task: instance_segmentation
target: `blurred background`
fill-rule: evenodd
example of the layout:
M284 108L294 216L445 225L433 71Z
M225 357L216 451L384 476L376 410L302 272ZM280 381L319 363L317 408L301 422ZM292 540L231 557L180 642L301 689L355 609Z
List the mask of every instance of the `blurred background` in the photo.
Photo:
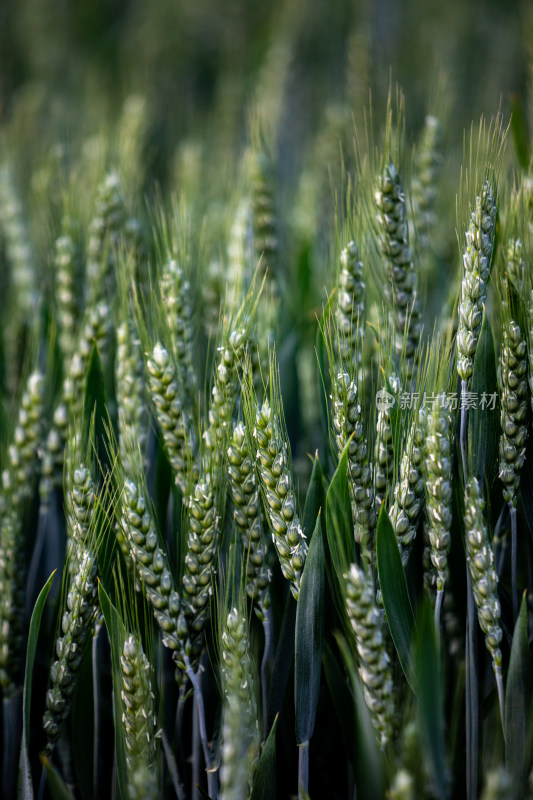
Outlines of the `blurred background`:
M508 110L513 96L526 104L533 8L528 0L449 0L439 3L416 0L268 0L151 0L4 0L0 5L0 122L17 124L17 140L36 135L54 138L90 133L105 121L112 123L120 113L125 98L136 93L150 102L145 144L149 170L163 183L169 179L168 168L178 142L202 130L206 136L216 134L223 148L238 147L245 134L246 111L259 83L264 94L273 93L282 77L283 87L277 143L287 180L301 168L305 151L327 116L346 109L358 119L371 91L377 107L382 107L392 79L406 93L407 131L419 128L435 86L444 84L450 119L448 127L451 136L457 135L482 113L493 114L500 104Z

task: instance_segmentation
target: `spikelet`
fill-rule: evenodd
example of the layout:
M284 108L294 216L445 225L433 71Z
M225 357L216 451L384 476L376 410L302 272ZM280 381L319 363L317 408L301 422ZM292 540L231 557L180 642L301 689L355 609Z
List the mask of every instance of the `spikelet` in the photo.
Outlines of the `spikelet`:
M298 599L300 583L308 548L296 508L296 498L293 486L293 479L288 446L278 414L274 413L269 401L265 399L260 407L256 407L255 424L253 434L257 450L258 471L272 534L274 544L277 551L283 576L290 582L293 596Z
M345 575L346 585L346 604L348 616L354 633L359 662L358 670L362 682L365 701L371 713L373 723L383 749L392 736L394 714L393 685L391 664L387 652L385 622L383 614L376 606L372 582L356 564L352 564L349 572Z
M487 181L483 186L481 195L476 197L475 210L471 212L469 226L465 234L466 246L463 257L463 275L459 308L459 323L456 342L458 354L457 367L459 375L463 381L468 381L472 375L474 358L480 333L484 307L486 300L486 288L489 277L493 250L497 207L491 184Z
M417 367L419 344L422 327L418 296L418 277L414 265L409 240L405 198L399 174L393 163L389 161L379 179L375 198L381 230L380 245L387 262L387 271L388 281L385 286L386 297L392 307L395 335L395 349L402 371L400 378L405 385L415 377Z
M156 766L156 739L157 729L154 698L151 682L152 668L143 650L139 637L129 634L124 642L120 659L121 683L121 695L123 714L125 754L128 773L128 793L130 800L155 800L159 796Z
M417 413L411 425L403 455L401 460L399 480L394 491L394 500L389 516L398 540L404 565L408 557L411 544L416 534L419 520L424 504L424 479L426 431L426 413L424 408L420 408Z
M155 409L156 416L163 438L168 457L173 470L176 484L185 495L188 489L189 471L188 463L194 459L196 451L196 438L186 410L183 408L182 395L177 368L166 348L159 341L154 347L146 363L150 393Z
M222 633L222 669L224 700L221 757L222 764L220 773L221 783L221 800L240 800L249 796L249 785L253 767L259 751L260 735L257 719L257 705L246 618L235 608L229 612Z
M467 483L465 494L465 532L468 567L471 575L473 592L478 614L478 620L485 637L485 643L492 657L495 671L501 668L502 658L500 647L502 636L502 629L500 625L501 610L498 595L498 578L494 566L494 556L490 543L484 517L485 503L477 479L473 476Z
M78 672L89 637L91 633L96 610L97 587L96 576L96 561L94 555L82 545L77 545L76 555L77 569L69 581L66 605L61 624L62 635L56 641L56 659L52 664L50 669L45 711L43 719L43 727L48 740L43 751L46 757L50 756L59 737L62 726L68 714Z
M243 559L246 569L246 588L248 596L254 600L254 608L260 620L264 621L266 612L270 605L269 587L271 575L268 565L268 545L263 532L260 509L260 499L253 459L248 446L245 425L241 421L234 426L232 439L228 449L228 472L230 483L230 490L234 508L234 519L241 536L243 548Z
M375 539L376 513L372 474L372 469L368 459L368 448L363 428L361 407L358 402L357 383L345 372L341 372L333 378L333 422L337 447L340 455L350 440L348 447L348 475L355 540L361 546L362 554L367 562L372 563Z
M346 247L342 250L340 258L341 267L337 284L337 297L335 309L335 320L338 338L335 342L337 351L336 355L339 363L349 365L355 361L360 368L362 361L361 343L363 335L364 313L365 309L364 304L365 285L362 279L363 264L359 259L358 249L354 241L350 241Z
M426 528L429 541L431 562L437 571L437 591L443 591L446 577L448 555L451 544L452 500L452 455L453 455L451 410L448 405L437 401L433 403L428 413L428 422L426 444L426 509L428 520Z
M527 347L519 326L513 319L504 321L503 332L503 341L500 358L501 402L501 431L499 447L500 462L499 476L503 483L503 495L506 502L516 508L516 497L520 481L520 473L525 460L525 448L528 431L526 423L528 414Z

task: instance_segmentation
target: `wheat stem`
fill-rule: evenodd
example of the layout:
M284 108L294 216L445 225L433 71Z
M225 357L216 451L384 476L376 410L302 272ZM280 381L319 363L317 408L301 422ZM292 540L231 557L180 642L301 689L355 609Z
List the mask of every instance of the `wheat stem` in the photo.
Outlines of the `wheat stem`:
M184 661L186 673L193 687L197 709L198 717L199 730L208 782L208 792L211 799L216 800L218 793L218 785L217 770L213 767L210 749L208 739L205 718L205 710L202 689L198 677L191 666L188 656L184 656Z
M268 663L270 658L272 643L272 619L270 609L266 609L263 620L264 640L264 647L260 670L261 680L262 702L262 717L263 725L262 729L263 737L266 741L268 720L267 718L268 700L268 690L267 675Z
M299 800L305 800L308 795L309 771L309 741L306 741L298 745L299 758L298 765L298 796Z
M511 583L512 605L513 621L516 621L518 614L518 598L517 575L517 510L513 504L510 508L511 530Z

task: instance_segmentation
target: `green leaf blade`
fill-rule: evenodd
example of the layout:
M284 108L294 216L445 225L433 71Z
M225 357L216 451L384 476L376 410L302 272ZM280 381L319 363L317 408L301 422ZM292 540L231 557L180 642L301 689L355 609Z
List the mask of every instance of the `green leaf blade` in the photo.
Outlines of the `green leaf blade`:
M446 751L444 731L442 678L432 610L429 601L425 601L422 605L413 644L413 664L416 677L416 690L419 725L429 764L429 770L432 777L432 789L438 800L445 800L448 796L448 778L446 762Z
M314 459L312 472L309 485L306 496L302 521L302 526L304 534L308 539L312 536L317 518L320 511L325 505L324 480L322 469L318 457L317 453Z
M405 575L397 542L392 525L383 505L379 515L376 536L377 559L379 579L387 621L402 669L410 685L415 692L414 678L411 663L411 644L416 626L414 616L409 597Z
M43 757L42 758L43 765L46 772L47 780L47 784L52 800L74 800L74 796L63 780L59 773L52 763L47 759Z
M347 444L340 458L326 495L326 521L327 541L334 569L340 586L344 586L344 576L348 570L351 563L355 562L355 542L354 538L347 470L348 444Z
M310 544L302 577L300 592L296 614L295 643L295 690L296 736L298 744L309 741L314 731L320 686L324 619L325 577L325 560L321 526L321 516L319 514Z
M532 699L533 679L533 665L528 640L527 595L525 591L524 593L513 636L506 689L504 721L506 766L519 796L526 793L525 785L531 761L531 753L528 754L528 726Z
M32 677L37 648L37 644L42 616L46 602L55 574L54 570L41 590L37 598L30 621L25 670L23 694L23 725L22 742L19 766L19 789L18 796L24 800L34 800L29 754L29 742L30 720L32 688Z

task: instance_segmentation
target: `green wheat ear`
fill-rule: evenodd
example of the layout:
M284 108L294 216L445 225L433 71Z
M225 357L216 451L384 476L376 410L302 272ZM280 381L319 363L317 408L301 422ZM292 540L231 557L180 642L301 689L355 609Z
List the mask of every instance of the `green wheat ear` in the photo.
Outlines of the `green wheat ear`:
M428 413L426 447L426 510L428 521L426 530L430 545L430 557L432 565L437 571L437 593L443 593L446 577L448 556L451 545L452 503L452 480L453 434L451 409L443 402L435 401Z
M281 407L281 397L275 363L272 359L270 374L270 399L265 399L261 405L257 404L251 380L251 368L248 372L248 383L246 387L245 404L247 426L252 428L253 441L256 449L257 471L274 544L277 552L283 576L290 582L292 595L298 600L301 579L308 547L297 510L297 504L288 439L284 426Z
M356 564L352 564L349 572L345 575L346 585L346 606L349 620L355 636L355 641L359 659L358 671L362 682L365 701L372 715L372 720L382 748L386 746L392 735L394 718L394 710L392 668L386 647L386 624L383 614L376 605L373 581Z
M376 436L374 449L375 469L374 482L375 480L376 507L380 507L381 503L386 497L393 483L395 466L393 433L390 409L387 405L378 410L376 425ZM396 375L389 375L387 381L390 388L395 397L397 403L401 390L401 385L399 379Z
M405 197L402 182L398 171L393 162L389 160L379 177L375 197L380 227L380 245L387 264L387 282L384 287L387 299L391 307L394 322L396 355L405 374L399 374L403 385L408 385L415 376L419 354L419 347L422 328L421 315L418 293L418 277L410 247Z
M117 348L115 366L115 376L116 394L119 425L119 446L120 454L124 457L128 449L128 438L139 447L142 454L145 450L148 428L148 421L147 417L144 363L140 341L134 321L130 317L121 321L117 328Z
M394 498L389 515L398 540L404 563L406 563L412 543L415 537L425 501L425 472L427 419L425 408L420 408L416 413L410 427L400 465L400 476L394 490Z
M149 391L155 411L155 415L160 428L167 453L173 471L176 484L185 496L189 487L189 465L196 457L197 442L193 427L187 410L184 406L178 369L170 352L158 341L153 347L146 361Z
M458 354L457 369L462 381L469 381L472 375L474 358L480 333L493 252L497 207L493 189L487 180L483 185L481 194L476 197L474 210L470 213L470 221L465 235L466 245L463 257L463 275L459 308L459 323L456 342Z
M156 800L159 794L156 766L157 719L155 712L155 697L152 688L153 671L150 663L144 652L140 638L137 634L129 633L125 640L120 658L122 717L128 776L128 793L130 800Z
M335 310L335 321L339 339L335 343L338 352L337 357L340 364L351 364L354 357L360 369L362 361L362 354L361 345L363 337L365 284L362 279L363 265L359 258L359 251L354 241L350 241L341 252L340 261L341 267L337 283L337 290Z
M441 151L442 139L442 125L436 116L430 114L425 117L423 129L415 158L416 166L416 172L412 184L413 203L416 215L415 228L419 236L419 242L421 250L426 251L430 248L434 232L437 227L438 221L435 213L435 209L438 193L438 178L443 166L443 160Z
M59 331L59 344L65 364L69 362L75 346L77 330L81 313L81 304L82 300L80 291L79 270L77 261L78 255L74 235L74 222L69 216L65 216L62 221L62 233L55 241L54 266L56 287L57 307L56 313Z
M243 549L243 561L246 573L246 590L249 597L253 599L255 611L262 622L266 619L266 613L270 605L269 585L271 580L271 573L268 563L268 544L263 529L260 501L260 492L256 474L254 460L248 442L248 436L244 423L240 422L234 426L232 439L228 448L228 471L231 497L233 502L235 524L240 532Z
M87 243L86 264L86 274L87 290L86 307L90 309L96 304L112 297L114 292L116 277L114 273L115 265L113 251L117 244L125 223L125 212L120 179L116 172L109 172L99 186L96 201L95 214L89 226Z
M51 755L59 738L63 724L68 714L77 676L88 640L92 632L96 611L97 593L96 570L96 560L92 551L77 542L71 551L77 565L68 582L66 605L61 622L61 634L57 639L55 647L56 657L50 668L48 689L46 696L46 708L43 718L43 726L47 741L43 752L47 756Z
M128 545L130 555L161 633L163 644L172 651L174 659L177 663L183 651L188 632L183 615L181 601L166 552L160 544L152 509L140 476L140 466L134 467L132 462L125 469L119 524Z
M75 685L85 650L98 622L99 611L97 593L97 552L110 489L109 476L100 488L94 478L91 452L94 447L94 421L91 421L87 449L83 452L80 429L71 430L65 457L65 490L67 533L67 555L63 571L64 585L63 611L55 643L55 658L50 667L43 726L47 739L44 754L50 756L60 736L62 727L69 713Z
M373 563L375 550L375 532L377 519L373 483L372 467L368 455L368 447L363 428L362 411L359 401L356 381L346 372L340 372L332 378L333 406L333 423L339 456L348 444L348 475L355 540L360 545L363 557L367 563Z
M210 603L216 571L216 554L221 521L221 499L214 466L208 455L203 461L203 466L198 479L194 484L188 498L188 518L187 549L185 557L185 567L182 580L183 589L182 600L183 611L188 626L187 653L194 669L204 649L204 634L210 613Z
M221 641L221 665L224 706L223 715L220 777L221 781L221 797L225 800L237 800L248 796L254 766L259 752L260 734L259 730L255 672L250 648L248 624L246 617L239 608L232 608L223 623Z
M196 395L197 379L194 363L194 345L195 333L192 321L193 315L193 309L191 297L191 288L183 268L176 259L170 258L163 264L160 281L162 300L167 316L169 330L176 361L180 371L182 385L191 399Z
M26 560L25 521L39 471L43 429L44 405L44 376L39 372L34 372L29 376L21 398L13 437L7 451L5 466L1 474L0 497L0 589L1 593L0 614L0 683L8 696L18 684L21 652L23 646L25 621L24 612L26 589Z
M485 643L492 657L495 671L501 670L502 656L500 648L503 633L500 623L501 609L498 597L498 578L494 565L494 556L488 535L484 514L485 504L477 478L470 478L465 489L465 534L467 550L467 562L472 581L475 602L477 607L479 624L485 636Z
M501 431L499 445L499 477L503 484L503 496L510 508L516 509L521 472L525 460L529 413L528 368L527 342L520 325L513 317L512 298L514 291L506 276L503 280L502 303L502 341L499 362L500 402L501 406L500 421ZM511 275L512 269L508 259L507 264L507 274Z

